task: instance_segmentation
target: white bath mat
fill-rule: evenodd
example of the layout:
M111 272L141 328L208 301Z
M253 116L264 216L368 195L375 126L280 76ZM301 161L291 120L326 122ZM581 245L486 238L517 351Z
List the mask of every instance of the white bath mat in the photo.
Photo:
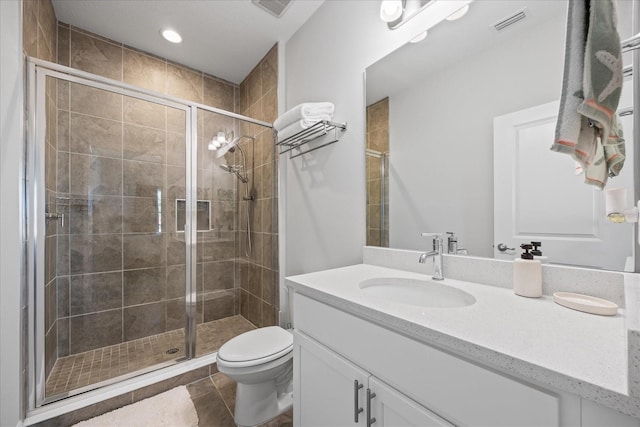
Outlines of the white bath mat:
M74 427L196 427L198 423L198 416L188 391L184 385L157 395L76 424Z

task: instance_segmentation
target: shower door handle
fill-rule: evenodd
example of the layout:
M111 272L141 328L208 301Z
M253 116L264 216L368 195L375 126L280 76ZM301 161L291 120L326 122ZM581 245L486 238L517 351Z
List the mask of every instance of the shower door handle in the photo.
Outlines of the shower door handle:
M61 221L61 227L64 228L64 217L65 217L64 213L59 213L53 212L55 213L45 213L45 219L48 220L56 220L60 219Z

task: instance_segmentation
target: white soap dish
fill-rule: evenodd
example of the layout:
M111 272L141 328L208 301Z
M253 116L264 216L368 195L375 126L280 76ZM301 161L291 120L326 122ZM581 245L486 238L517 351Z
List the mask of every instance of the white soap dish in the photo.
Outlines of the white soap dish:
M555 292L553 295L554 301L558 304L576 310L599 315L605 315L609 316L616 315L618 307L615 303L599 298L582 294L563 292Z

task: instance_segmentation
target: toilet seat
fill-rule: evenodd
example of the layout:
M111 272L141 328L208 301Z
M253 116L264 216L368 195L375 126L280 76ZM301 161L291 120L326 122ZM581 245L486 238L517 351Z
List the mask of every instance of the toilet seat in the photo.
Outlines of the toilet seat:
M230 367L243 367L254 366L270 362L286 355L292 351L293 347L293 337L291 333L277 326L272 326L253 330L240 335L232 339L223 345L219 350L217 356L218 362Z

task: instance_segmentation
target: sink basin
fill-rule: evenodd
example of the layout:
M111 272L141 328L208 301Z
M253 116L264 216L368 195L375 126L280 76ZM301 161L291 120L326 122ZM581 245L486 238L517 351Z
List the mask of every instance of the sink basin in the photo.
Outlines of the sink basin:
M382 300L414 306L420 307L443 308L465 307L474 304L476 301L475 297L465 291L434 281L403 278L375 278L362 281L359 284L359 288L368 295Z

